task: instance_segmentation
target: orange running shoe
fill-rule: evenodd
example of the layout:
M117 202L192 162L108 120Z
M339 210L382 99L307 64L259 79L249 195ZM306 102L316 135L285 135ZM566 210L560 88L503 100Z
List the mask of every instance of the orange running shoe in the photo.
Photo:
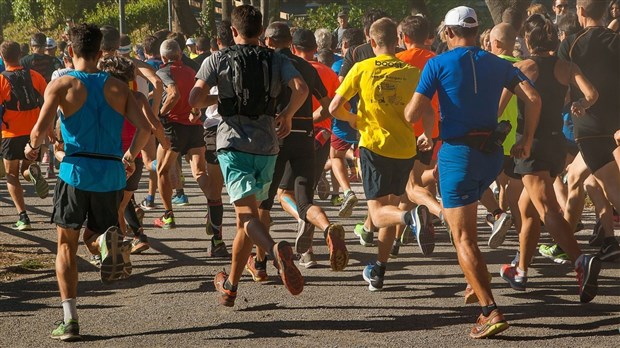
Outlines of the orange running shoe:
M470 337L477 339L491 337L499 333L504 331L509 328L509 326L502 313L498 309L494 309L487 318L482 314L478 317L476 325L471 329Z
M333 271L340 271L344 270L348 263L349 258L348 251L344 242L345 234L343 227L337 224L332 224L328 227L328 231L325 239L327 244L329 248L330 256L330 266Z
M280 241L273 246L273 253L280 276L285 286L292 295L298 295L303 291L304 283L304 279L300 272L295 265L293 257L293 251L289 243L285 241Z
M226 271L221 271L216 274L214 281L215 288L220 294L219 301L220 305L229 307L233 307L237 292L229 290L224 289L224 284L228 278Z

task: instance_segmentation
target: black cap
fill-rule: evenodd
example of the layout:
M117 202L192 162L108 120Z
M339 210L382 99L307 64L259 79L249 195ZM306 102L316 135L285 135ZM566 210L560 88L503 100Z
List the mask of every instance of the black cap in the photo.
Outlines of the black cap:
M274 22L269 25L265 31L265 38L271 38L280 42L288 42L292 39L289 26L284 22Z
M297 29L293 35L292 40L292 44L297 47L303 50L308 51L315 50L317 47L316 39L313 32L307 29Z

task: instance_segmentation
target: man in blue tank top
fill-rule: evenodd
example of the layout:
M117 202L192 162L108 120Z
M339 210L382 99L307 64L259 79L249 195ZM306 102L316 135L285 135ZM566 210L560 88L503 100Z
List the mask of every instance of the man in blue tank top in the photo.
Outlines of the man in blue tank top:
M76 255L79 239L79 232L88 217L88 221L84 235L84 241L91 253L101 255L101 276L104 283L128 276L131 271L128 245L123 245L122 237L118 232L118 209L127 175L135 169L133 161L148 139L150 128L148 121L140 112L135 100L126 84L97 69L97 63L101 55L100 49L102 33L96 26L84 24L70 29L71 43L68 50L75 64L75 71L56 80L48 86L44 97L45 101L25 149L25 156L30 159L36 158L59 108L62 137L66 154L60 166L59 178L55 188L52 221L57 225L58 237L58 253L56 261L57 278L60 290L65 320L51 334L52 338L67 341L80 340L76 303L78 275ZM132 145L124 155L121 149L121 132L125 116L137 129Z

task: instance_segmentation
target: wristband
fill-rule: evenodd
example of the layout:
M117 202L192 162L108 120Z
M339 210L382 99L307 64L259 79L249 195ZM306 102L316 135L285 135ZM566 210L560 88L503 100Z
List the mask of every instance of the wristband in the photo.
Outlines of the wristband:
M31 147L32 150L36 150L35 151L40 149L41 145L35 148L32 144L31 145L30 139L27 144L30 148Z

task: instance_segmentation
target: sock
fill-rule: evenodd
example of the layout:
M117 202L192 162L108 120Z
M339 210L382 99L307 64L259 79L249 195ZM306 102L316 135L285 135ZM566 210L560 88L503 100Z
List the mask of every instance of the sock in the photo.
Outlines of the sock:
M486 317L488 317L493 310L497 309L497 307L495 303L493 303L487 306L483 306L481 307L483 315Z
M223 288L230 291L235 292L237 291L237 285L233 285L228 281L230 280L226 280L223 286Z
M61 302L63 308L64 316L64 323L66 324L70 321L68 320L73 320L77 321L78 319L77 309L76 304L76 298L70 298L72 299L67 299Z
M386 268L386 264L383 263L379 261L376 261L375 265L373 268L375 274L381 277L383 277L385 273Z
M146 199L149 202L153 202L154 200L154 199L153 195L147 194Z
M164 215L167 218L171 216L172 214L173 216L173 210L165 210Z
M407 211L408 212L404 212L402 216L402 220L404 224L409 226L414 225L413 213L412 215L411 212Z
M496 217L503 213L504 211L500 208L497 209L492 212L492 214L495 218Z
M176 189L175 192L176 196L180 196L184 195L184 189Z
M211 225L214 232L214 238L221 240L222 238L221 231L221 227L223 220L223 205L221 200L208 200L208 212Z
M152 163L151 168L153 172L156 172L157 170L157 160L153 160Z
M517 275L517 277L525 277L527 276L527 272L523 270L519 267L516 267Z

